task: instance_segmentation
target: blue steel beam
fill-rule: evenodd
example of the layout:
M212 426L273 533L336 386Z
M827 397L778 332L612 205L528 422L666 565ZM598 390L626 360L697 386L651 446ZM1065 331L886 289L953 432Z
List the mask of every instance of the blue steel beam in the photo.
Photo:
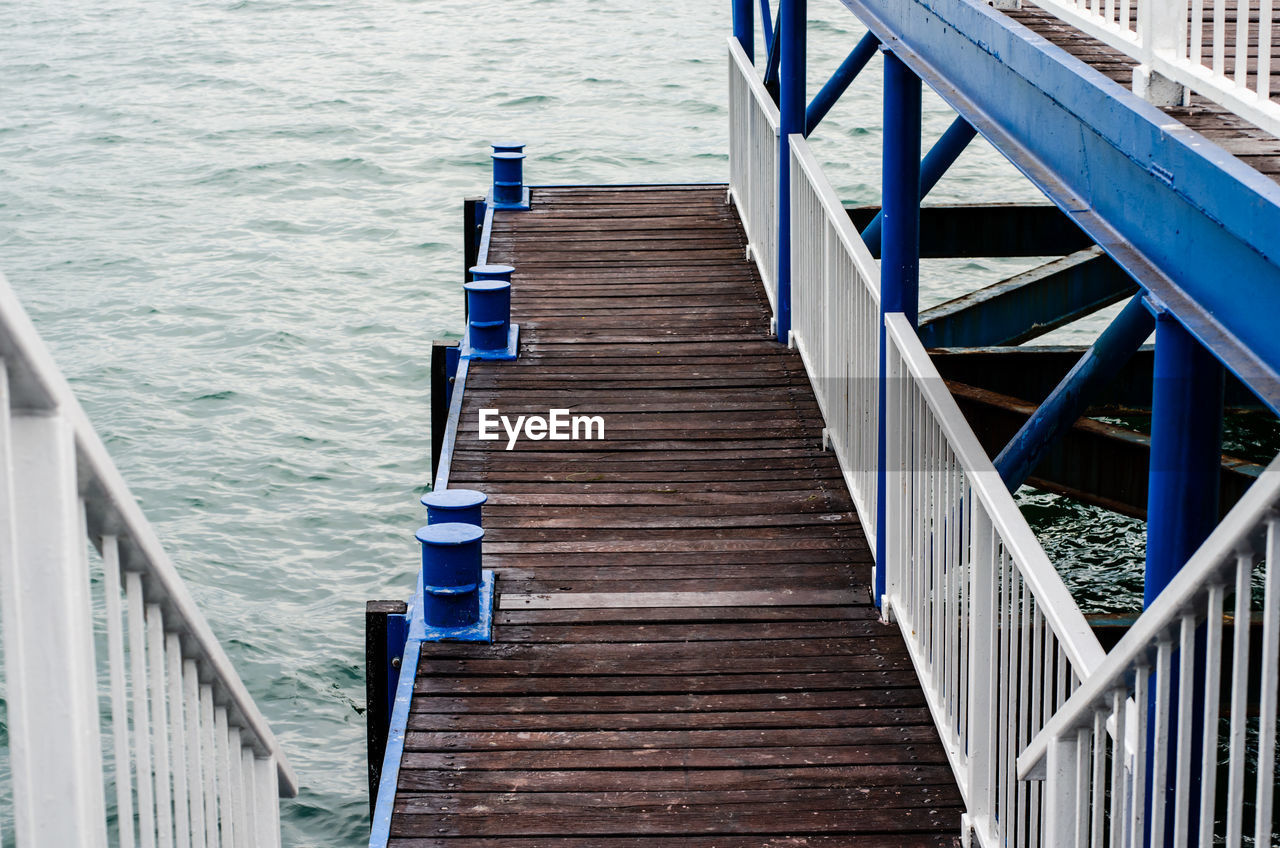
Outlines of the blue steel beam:
M762 30L764 38L764 42L767 46L772 43L774 31L773 22L773 16L770 10L769 0L759 0L759 5Z
M847 89L878 51L879 43L872 34L866 33L810 103L806 112L805 135L810 135L840 97Z
M805 124L806 37L807 21L806 0L780 0L777 30L780 34L779 119L778 197L785 200L777 204L778 222L776 268L776 336L779 343L788 344L791 320L791 257L790 160L789 135L803 133Z
M914 327L918 320L921 114L922 83L920 79L892 53L885 53L883 110L884 118L882 181L882 214L885 222L881 264L879 355L879 403L877 455L877 500L876 531L877 547L873 599L878 607L885 592L886 532L886 337L884 315L902 312Z
M781 40L781 21L782 9L780 5L778 16L769 35L765 68L762 80L764 86L776 97L776 90L780 66Z
M1132 299L1008 443L993 462L1009 491L1015 491L1031 474L1034 468L1064 433L1068 431L1085 410L1099 386L1104 385L1137 350L1154 329L1154 321L1143 300L1141 293ZM1213 484L1216 489L1218 456L1216 448L1213 457Z
M732 9L733 35L738 41L749 61L754 61L754 28L752 0L733 0ZM767 0L761 1L767 3Z
M935 187L942 177L976 135L976 130L962 117L957 117L933 146L920 165L920 195L922 199ZM863 241L877 251L880 245L883 212L880 212L862 233Z
M1171 310L1181 324L1273 408L1280 412L1280 333L1275 332L1275 316L1280 313L1280 186L1049 42L979 0L841 0L857 17L1118 262L1138 283Z
M1038 267L931 308L920 315L919 337L926 347L975 347L1021 344L1132 295L1138 287L1114 262L1095 246L1052 261Z

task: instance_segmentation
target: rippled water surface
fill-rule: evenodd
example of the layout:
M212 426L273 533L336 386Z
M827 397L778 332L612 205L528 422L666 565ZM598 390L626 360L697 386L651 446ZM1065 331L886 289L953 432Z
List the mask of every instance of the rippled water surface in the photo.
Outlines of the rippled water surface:
M487 183L487 141L512 136L528 143L527 177L534 183L723 181L727 178L726 35L729 3L602 0L380 0L94 1L35 4L0 0L5 37L0 54L0 266L24 301L217 633L288 750L305 788L283 811L286 845L358 845L366 835L362 628L365 599L407 596L416 555L417 498L428 481L428 349L433 338L456 338L460 323L460 201ZM880 80L873 67L832 113L813 140L838 190L848 201L877 202ZM933 194L939 200L1036 200L1039 195L987 147L975 144ZM833 0L811 2L811 91L862 34L855 21ZM930 304L1031 263L976 260L925 269ZM938 135L952 115L933 98L926 100L927 132Z

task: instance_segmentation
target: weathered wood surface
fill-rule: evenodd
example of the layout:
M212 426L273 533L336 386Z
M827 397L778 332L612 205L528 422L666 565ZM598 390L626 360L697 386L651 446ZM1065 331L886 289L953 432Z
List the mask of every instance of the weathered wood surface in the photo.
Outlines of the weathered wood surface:
M515 264L513 312L522 329L520 360L472 364L449 485L485 490L485 564L500 571L494 645L432 644L422 650L392 830L397 846L680 846L953 846L959 833L960 799L903 644L895 629L880 623L865 591L871 559L834 457L821 449L822 420L799 358L768 339L767 305L723 187L535 189L532 211L496 215L490 258ZM477 409L544 416L552 406L605 417L604 441L490 441L478 441Z
M1246 164L1280 182L1280 139L1194 92L1189 106L1162 108L1164 112L1223 148ZM1028 2L1021 9L1006 11L1008 15L1125 88L1131 89L1133 71L1136 61L1059 20L1050 13ZM1204 63L1212 65L1213 2L1227 2L1225 34L1226 68L1233 73L1236 42L1234 22L1238 13L1237 3L1227 0L1204 0ZM1280 61L1280 16L1273 23L1273 65ZM1256 51L1257 14L1254 8L1252 45ZM1251 61L1248 76L1251 85L1255 78L1255 63ZM1130 16L1136 26L1136 3ZM1280 90L1271 99L1280 99Z

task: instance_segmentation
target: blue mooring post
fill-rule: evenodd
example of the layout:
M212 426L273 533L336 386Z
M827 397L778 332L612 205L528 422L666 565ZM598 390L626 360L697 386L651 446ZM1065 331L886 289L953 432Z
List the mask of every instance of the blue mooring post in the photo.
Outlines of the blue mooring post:
M976 135L976 130L963 117L957 117L924 157L920 165L920 198L927 196ZM863 241L874 251L878 247L883 223L883 209L862 232Z
M516 359L518 347L518 325L512 324L510 318L511 283L504 279L476 279L463 285L467 299L468 331L464 354L475 359Z
M753 0L733 0L732 7L733 33L745 53L748 60L754 62L754 39Z
M443 523L462 523L482 527L482 508L488 497L483 492L467 489L445 489L426 493L421 498L421 502L428 510L427 521L428 525Z
M463 629L477 623L480 618L480 589L482 581L481 565L483 529L471 524L443 523L424 526L415 534L422 547L423 616L427 627L448 630Z
M529 209L529 189L523 185L523 177L524 143L496 143L492 145L493 182L491 195L494 209Z
M806 111L805 136L810 135L840 97L870 61L879 48L879 42L869 31L857 44L823 87L815 96Z
M777 249L776 338L782 344L788 344L791 321L791 256L790 161L789 138L791 134L805 134L806 33L807 13L806 0L780 0L778 31L780 35L780 134Z
M472 281L489 279L500 280L510 283L515 269L514 266L503 264L482 264L471 266L468 271Z
M881 282L879 344L879 415L877 457L876 567L875 572L874 602L879 606L885 593L886 519L886 339L884 315L902 312L914 327L918 322L921 113L922 86L920 79L890 51L885 50L883 119L884 123L882 182L883 241L881 255Z
M1001 451L993 463L1009 491L1016 491L1060 436L1071 428L1087 407L1091 397L1110 380L1138 349L1154 329L1155 323L1144 302L1144 295L1138 294L1128 303Z

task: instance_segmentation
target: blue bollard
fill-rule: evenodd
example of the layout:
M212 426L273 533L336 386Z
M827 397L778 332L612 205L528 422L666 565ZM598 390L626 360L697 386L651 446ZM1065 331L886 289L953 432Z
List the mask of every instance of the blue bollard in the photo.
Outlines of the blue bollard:
M472 280L496 279L511 282L511 278L515 268L509 265L492 263L472 266L468 270Z
M523 153L526 144L518 142L495 142L490 145L494 153Z
M480 591L482 580L481 563L482 559L481 542L485 531L475 525L454 523L438 523L420 527L415 536L422 546L423 615L427 627L447 629L466 628L480 620Z
M522 167L525 154L517 152L496 152L492 154L493 166L493 198L496 208L522 205L524 198Z
M427 493L421 497L421 503L428 509L427 524L431 525L445 523L456 523L482 526L482 506L487 500L487 496L481 492L468 489L446 489Z
M500 280L489 279L464 283L468 305L470 346L475 352L507 351L509 340L511 283Z

